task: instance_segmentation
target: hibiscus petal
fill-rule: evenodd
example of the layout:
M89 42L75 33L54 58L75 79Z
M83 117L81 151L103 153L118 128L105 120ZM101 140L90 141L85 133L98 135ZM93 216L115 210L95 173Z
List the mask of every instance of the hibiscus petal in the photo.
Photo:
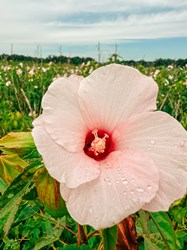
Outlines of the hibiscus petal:
M96 70L88 77L81 81L79 90L80 102L83 117L89 127L89 129L100 128L112 131L118 122L119 122L129 117L129 116L156 109L156 100L158 89L157 85L150 76L148 77L142 74L137 70L129 67L115 64L107 65Z
M50 175L54 178L60 182L64 182L69 188L75 188L82 184L93 180L99 176L100 172L99 166L97 162L91 158L85 155L84 152L72 153L68 152L61 146L55 143L51 138L45 129L43 125L43 114L34 121L34 128L32 132L33 137L36 145L39 152L43 157L44 162L47 169Z
M55 142L62 146L71 152L76 152L82 150L84 146L85 140L85 136L87 132L79 109L78 96L77 92L79 87L79 83L84 78L82 77L74 75L68 78L60 78L55 81L50 85L48 90L44 96L42 101L43 115L44 125L47 131Z
M152 211L168 210L168 209L172 202L181 197L186 193L187 181L187 134L184 128L172 117L166 113L162 112L153 112L151 113L143 114L129 119L119 125L113 135L114 140L116 140L117 149L122 150L129 149L141 151L153 159L156 164L160 169L160 180L159 189L155 198L148 204L144 206L144 209Z
M139 210L145 203L150 201L155 195L158 188L159 176L158 169L152 160L144 155L128 151L124 152L114 151L105 160L100 162L100 166L102 170L101 175L95 180L80 186L76 189L69 189L63 184L61 184L61 192L62 196L66 201L67 208L73 218L79 223L83 225L88 224L97 229L109 227L120 222L123 219L129 215Z

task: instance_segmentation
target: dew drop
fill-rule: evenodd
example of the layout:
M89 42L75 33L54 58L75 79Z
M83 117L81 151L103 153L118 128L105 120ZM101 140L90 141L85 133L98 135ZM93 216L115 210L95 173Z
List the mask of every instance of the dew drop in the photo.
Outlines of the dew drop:
M128 180L126 178L122 178L122 183L126 185L127 183L128 185Z
M152 186L148 185L147 184L147 189L150 190L152 189Z
M144 189L140 187L137 187L137 189L135 189L139 192L144 192Z
M105 179L104 177L104 181L108 182L109 180L110 182L110 177L106 177Z
M125 191L123 191L123 194L126 195L128 193Z
M111 184L111 182L109 180L107 184L110 186Z
M155 144L155 141L153 140L149 141L152 143L150 144Z
M117 185L120 181L118 180L116 180Z
M135 179L133 178L130 179L132 180L130 181L135 182Z
M152 149L149 147L147 147L147 150L150 151Z

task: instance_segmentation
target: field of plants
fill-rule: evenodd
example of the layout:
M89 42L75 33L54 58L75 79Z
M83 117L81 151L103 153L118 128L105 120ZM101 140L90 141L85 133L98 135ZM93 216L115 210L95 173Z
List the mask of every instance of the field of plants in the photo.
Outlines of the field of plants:
M10 61L3 59L0 64L0 161L0 249L9 250L52 249L77 250L98 249L113 250L117 244L117 249L134 249L147 250L173 250L178 249L185 250L187 246L187 197L182 197L171 205L169 212L151 213L140 211L124 222L124 227L133 220L136 228L132 229L131 235L137 243L136 247L132 245L128 248L124 248L125 242L123 234L116 226L102 231L96 231L88 226L80 226L71 218L66 209L64 202L60 196L57 182L50 177L44 167L40 156L36 149L30 133L32 129L32 122L41 112L41 100L48 87L53 80L60 77L75 74L86 77L95 69L103 65L94 61L89 61L76 66L70 63L38 62L26 61L22 62ZM159 93L157 101L158 110L164 111L175 117L187 130L187 65L181 67L173 65L156 67L152 66L147 67L140 65L136 66L141 72L153 78L159 86Z

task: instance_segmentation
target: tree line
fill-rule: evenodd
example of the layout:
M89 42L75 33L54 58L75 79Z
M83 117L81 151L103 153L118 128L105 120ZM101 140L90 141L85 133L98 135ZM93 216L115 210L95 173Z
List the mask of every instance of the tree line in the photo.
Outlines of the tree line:
M36 57L13 54L11 55L6 54L2 54L1 56L0 54L0 60L5 60L10 61L10 60L14 61L23 62L25 61L38 62L38 63L43 62L50 63L48 62L60 63L64 64L65 63L70 63L74 65L79 65L83 63L86 63L90 61L95 61L93 58L89 57L77 57L79 56L73 57L68 57L61 55L59 56L51 55L45 58ZM110 62L117 63L125 64L131 66L143 65L145 67L155 66L156 67L161 66L165 66L174 65L182 67L186 65L187 65L187 58L185 59L164 59L160 58L153 61L149 61L141 60L137 61L133 60L124 60L116 54L112 54L110 58L109 59L113 58L113 60L109 60Z

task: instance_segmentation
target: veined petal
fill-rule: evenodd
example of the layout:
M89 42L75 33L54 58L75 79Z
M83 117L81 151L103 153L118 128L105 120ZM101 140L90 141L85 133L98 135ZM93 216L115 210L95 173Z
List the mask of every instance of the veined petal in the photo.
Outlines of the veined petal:
M88 77L81 81L80 86L79 92L80 100L79 98L80 105L84 119L90 129L96 128L100 128L112 131L119 122L126 119L130 116L148 111L156 110L156 100L158 89L157 85L150 76L148 77L142 74L137 70L129 67L115 64L107 65L96 70Z
M76 189L69 189L63 184L61 184L61 192L62 196L66 201L67 208L73 218L82 225L87 224L92 226L96 229L106 228L118 223L127 216L139 210L145 203L150 201L155 195L158 188L159 176L158 168L150 158L144 155L129 151L123 152L115 151L108 156L104 161L99 162L102 171L100 176L96 179L80 186Z
M142 152L152 158L160 170L160 178L159 189L154 199L148 204L143 207L146 209L152 211L168 210L168 209L172 202L181 197L186 193L187 183L187 133L180 123L178 122L172 117L166 113L162 112L152 112L140 115L129 119L119 125L113 135L116 141L117 149L122 150L128 149L135 150Z
M43 115L42 115L36 119L34 123L34 128L32 132L33 137L36 145L39 152L42 156L46 167L50 175L54 178L60 182L64 182L69 188L75 188L82 184L93 180L99 176L100 172L99 166L97 162L91 158L85 155L83 151L76 153L71 153L65 150L64 148L53 141L50 136L45 129L43 125Z
M60 78L55 81L50 85L48 90L44 96L42 101L43 115L44 124L45 128L55 142L62 146L67 150L71 152L76 152L82 150L84 146L85 138L87 131L79 109L78 96L77 92L79 87L80 81L84 78L82 77L74 75L68 78Z

